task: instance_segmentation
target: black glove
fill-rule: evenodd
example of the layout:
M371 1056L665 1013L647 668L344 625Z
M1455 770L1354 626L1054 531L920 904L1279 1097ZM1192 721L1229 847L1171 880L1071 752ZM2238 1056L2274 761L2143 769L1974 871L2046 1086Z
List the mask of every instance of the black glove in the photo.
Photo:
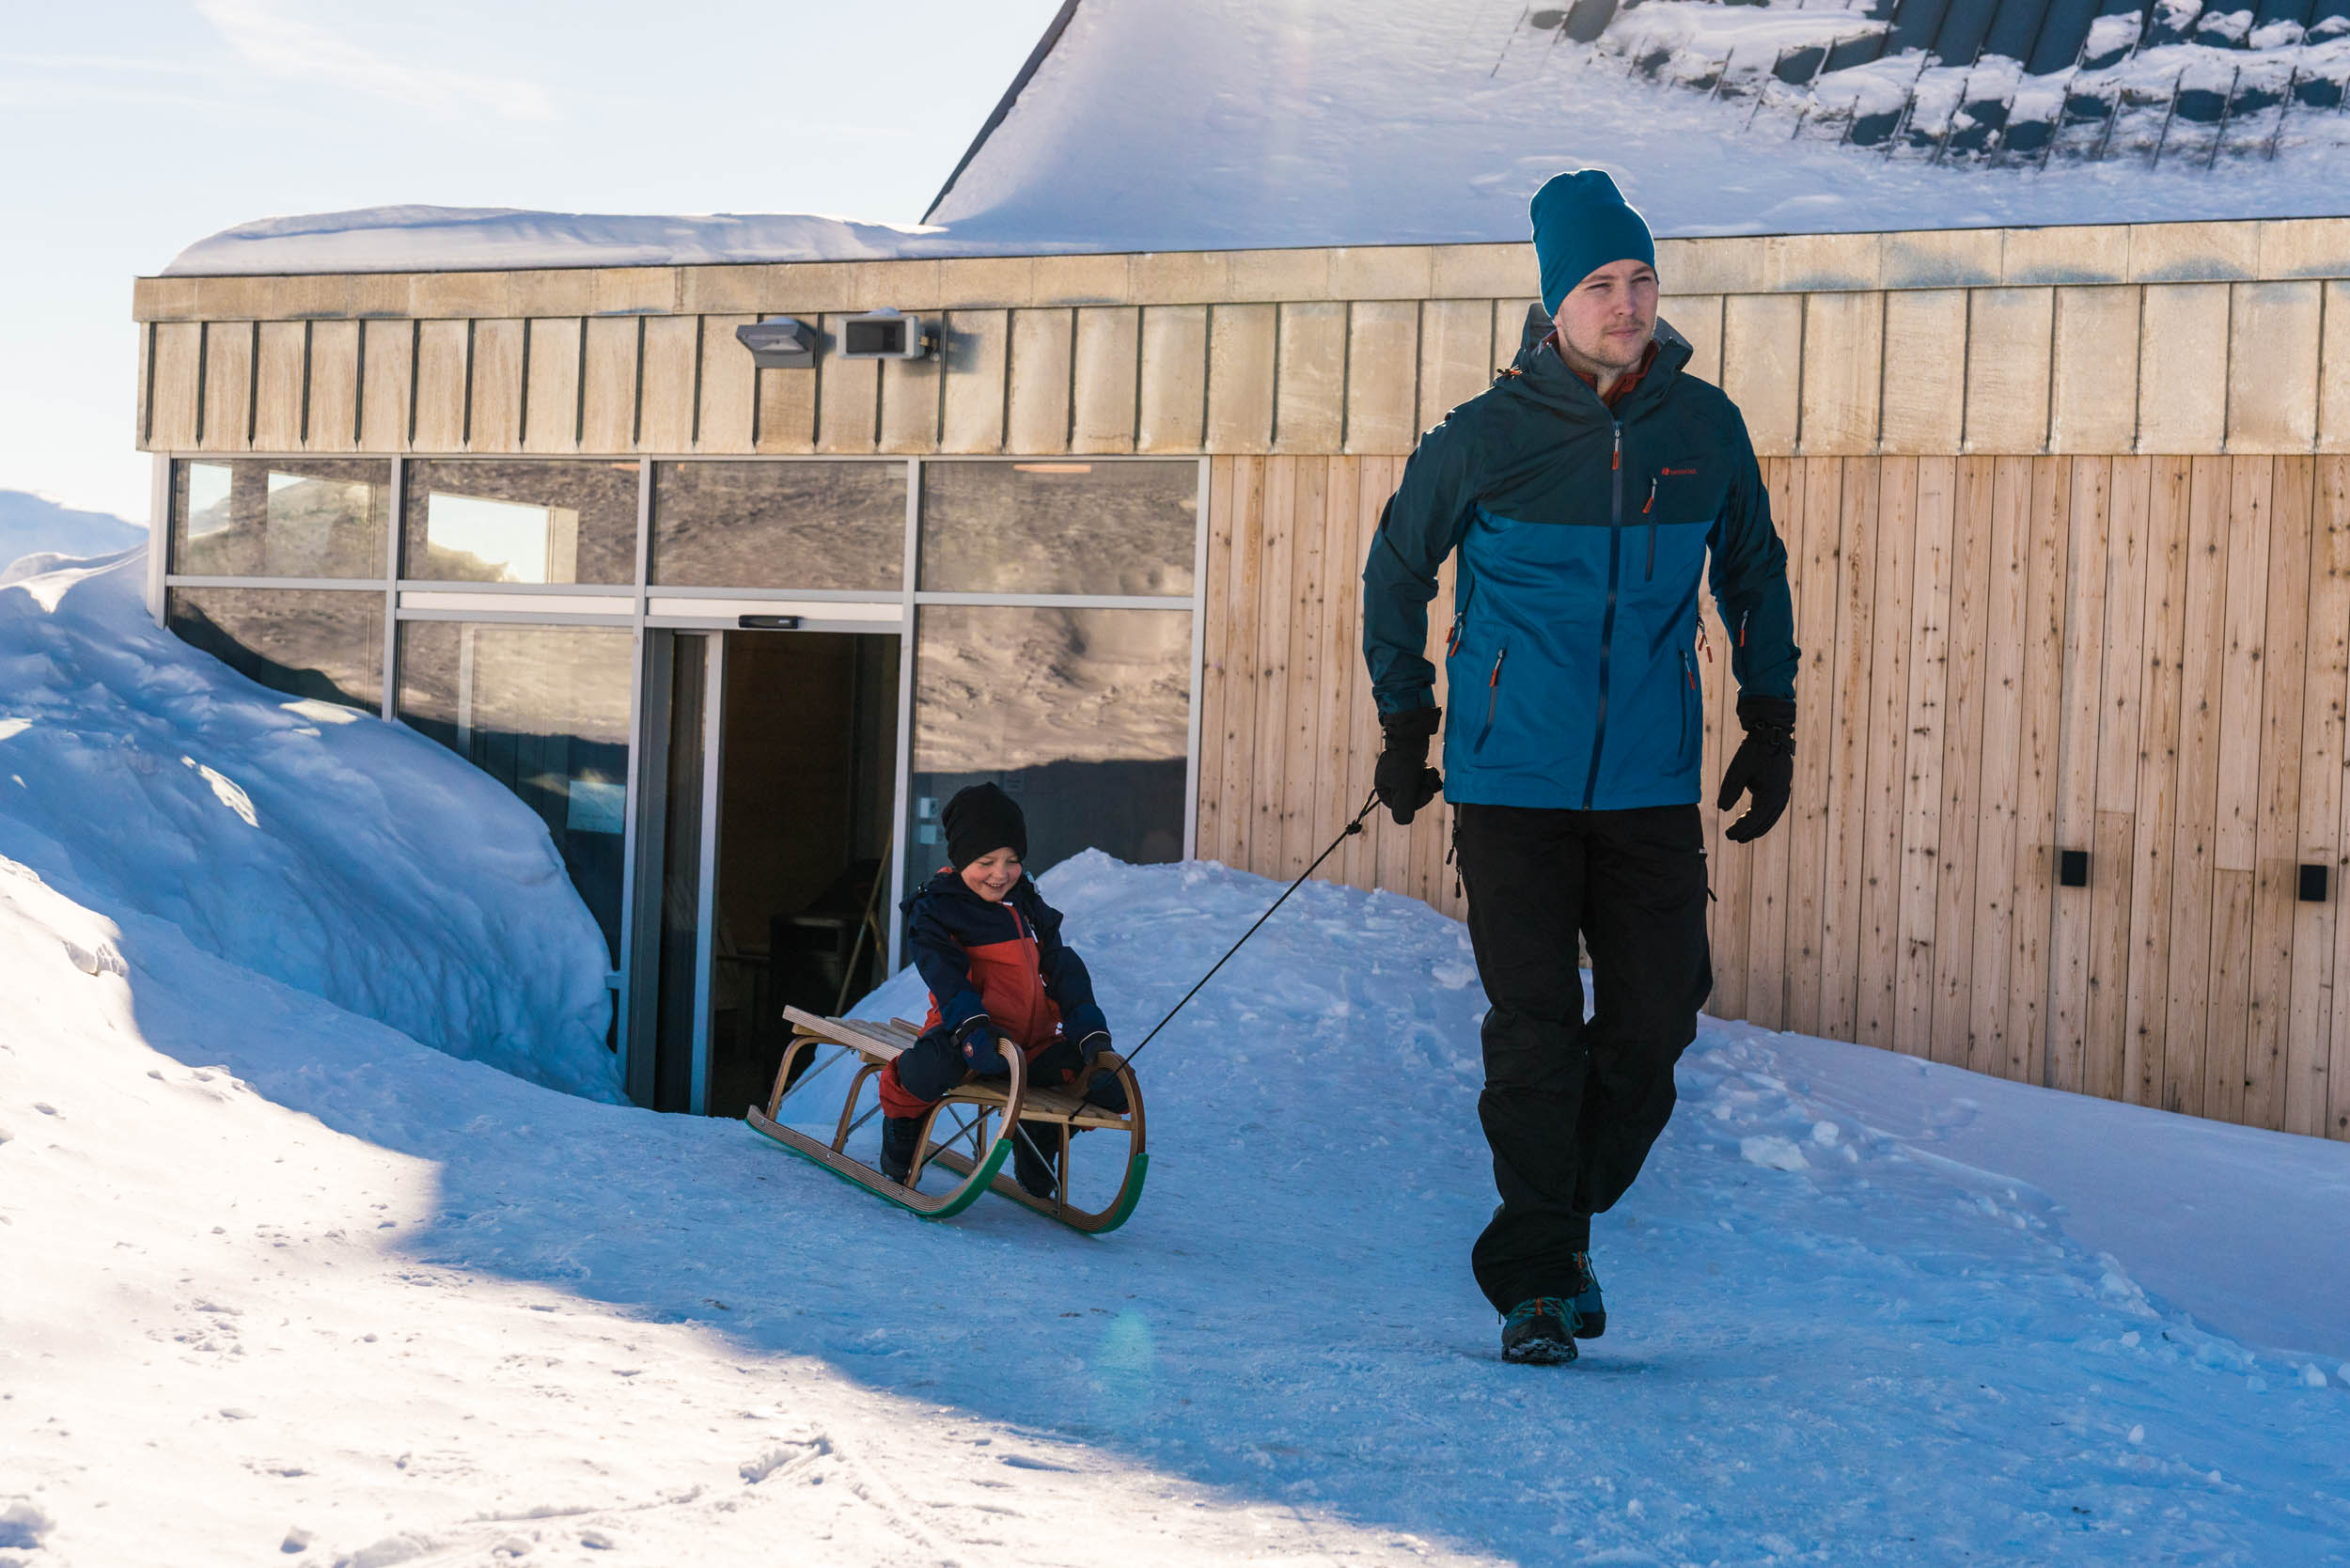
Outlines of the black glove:
M1082 1061L1089 1067L1102 1053L1111 1048L1111 1038L1105 1030L1095 1030L1083 1038L1077 1044Z
M1727 812L1743 794L1751 794L1751 803L1747 812L1724 831L1731 841L1747 843L1763 836L1778 823L1788 803L1793 780L1796 707L1793 700L1741 695L1736 710L1747 735L1727 767L1717 797L1717 808Z
M1428 745L1439 727L1440 710L1433 706L1380 715L1385 745L1375 766L1374 784L1376 795L1389 809L1397 825L1409 825L1417 813L1433 800L1442 788L1441 775L1427 763Z

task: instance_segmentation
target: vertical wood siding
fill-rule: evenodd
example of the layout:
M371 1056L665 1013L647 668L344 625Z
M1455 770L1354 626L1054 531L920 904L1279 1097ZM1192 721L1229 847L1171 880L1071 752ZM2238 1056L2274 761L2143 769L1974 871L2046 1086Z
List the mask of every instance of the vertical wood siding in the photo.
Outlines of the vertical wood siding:
M2300 864L2324 864L2340 888L2350 809L2350 458L2254 454L2230 457L1774 457L1763 463L1789 562L1803 658L1796 795L1781 826L1754 846L1727 843L1709 803L1716 1014L1848 1038L1999 1075L2277 1128L2350 1137L2350 1018L2334 973L2350 955L2350 923L2296 897ZM1359 649L1359 571L1400 458L1280 454L1212 459L1199 853L1283 881L1303 871L1367 794L1379 741ZM1445 857L1451 814L1442 802L1405 830L1384 818L1324 866L1325 879L1407 893L1458 917L1465 909ZM1705 769L1711 781L1735 731L1719 624L1707 607ZM1431 609L1429 652L1436 661L1449 617L1449 583ZM2088 886L2060 886L2064 850L2089 854Z

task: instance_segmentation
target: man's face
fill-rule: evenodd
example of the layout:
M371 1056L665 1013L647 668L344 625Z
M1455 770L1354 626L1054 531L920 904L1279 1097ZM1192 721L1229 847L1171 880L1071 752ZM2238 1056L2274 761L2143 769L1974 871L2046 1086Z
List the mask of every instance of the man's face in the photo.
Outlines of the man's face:
M1637 367L1653 337L1658 306L1658 280L1652 266L1629 258L1597 269L1566 293L1556 313L1555 323L1569 365L1586 373L1618 375Z

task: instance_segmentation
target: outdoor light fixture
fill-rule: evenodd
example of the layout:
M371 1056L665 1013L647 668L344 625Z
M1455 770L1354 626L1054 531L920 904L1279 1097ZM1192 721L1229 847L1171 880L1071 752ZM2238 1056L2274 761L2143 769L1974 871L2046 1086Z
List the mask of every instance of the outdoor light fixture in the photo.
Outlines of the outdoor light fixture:
M2303 863L2298 866L2297 902L2318 903L2327 902L2328 868L2325 863Z
M2090 856L2087 851L2076 849L2060 849L2059 853L2059 880L2060 886L2071 887L2086 886L2089 881Z
M936 333L926 330L919 317L903 315L893 309L885 308L846 318L841 324L838 352L841 357L851 359L916 359L934 355L938 348Z
M807 368L813 367L816 342L815 331L795 318L778 316L736 327L736 337L751 353L757 368Z

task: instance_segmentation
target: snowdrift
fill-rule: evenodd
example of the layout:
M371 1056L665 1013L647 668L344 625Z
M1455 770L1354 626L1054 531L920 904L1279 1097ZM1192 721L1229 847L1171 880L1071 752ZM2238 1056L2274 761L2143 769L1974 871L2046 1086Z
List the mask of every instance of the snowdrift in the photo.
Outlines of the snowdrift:
M342 707L286 698L254 684L154 626L142 605L144 550L104 563L33 557L0 576L0 855L35 871L78 903L130 930L140 917L169 922L203 949L434 1046L579 1095L620 1099L618 1062L604 1043L609 1010L603 941L535 815L495 782L420 736Z

